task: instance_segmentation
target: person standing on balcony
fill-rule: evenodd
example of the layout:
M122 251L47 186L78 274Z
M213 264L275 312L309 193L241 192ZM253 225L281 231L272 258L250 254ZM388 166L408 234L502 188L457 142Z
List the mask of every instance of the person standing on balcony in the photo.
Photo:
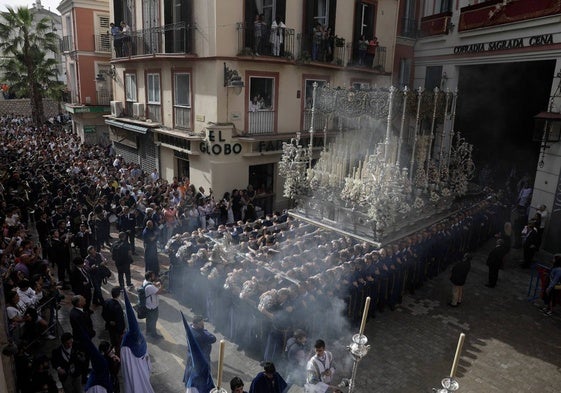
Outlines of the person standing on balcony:
M130 28L127 24L126 22L122 21L120 24L121 29L122 49L122 56L130 56L131 54L131 45Z
M329 63L333 62L334 58L334 54L335 38L333 31L331 27L327 27L326 31L325 32L325 61Z
M324 31L323 26L318 21L317 23L313 30L312 45L312 60L316 62L319 58L320 53L322 46L322 45L324 38Z
M374 35L373 39L368 42L367 53L367 63L366 63L369 67L373 67L375 65L373 64L378 44L377 36L376 38Z
M254 24L254 55L259 56L262 49L262 40L266 33L266 26L263 20L263 14L256 14Z
M113 45L115 52L116 57L121 57L122 55L122 42L121 31L120 27L115 25L115 23L110 23L110 31L113 41Z
M363 66L366 65L366 56L369 42L365 37L364 35L361 35L359 40L358 43L359 63L359 65Z
M281 54L284 50L281 52L281 48L284 42L284 35L286 26L281 19L278 15L271 25L271 30L270 41L272 45L273 56L281 56Z

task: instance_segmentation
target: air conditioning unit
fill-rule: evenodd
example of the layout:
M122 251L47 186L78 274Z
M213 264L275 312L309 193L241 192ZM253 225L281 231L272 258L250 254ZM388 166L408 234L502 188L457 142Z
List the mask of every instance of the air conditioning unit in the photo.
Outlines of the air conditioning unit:
M121 101L110 101L111 112L111 116L115 117L119 117L122 115L123 111L123 105Z
M133 118L138 119L145 119L145 115L144 104L142 103L134 103L132 104L133 110Z

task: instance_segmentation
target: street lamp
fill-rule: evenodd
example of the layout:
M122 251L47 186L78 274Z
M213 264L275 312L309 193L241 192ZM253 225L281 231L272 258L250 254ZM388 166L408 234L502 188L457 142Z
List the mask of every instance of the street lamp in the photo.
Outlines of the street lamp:
M236 95L240 95L243 87L244 87L244 83L242 79L237 70L230 69L224 62L224 87L233 88Z

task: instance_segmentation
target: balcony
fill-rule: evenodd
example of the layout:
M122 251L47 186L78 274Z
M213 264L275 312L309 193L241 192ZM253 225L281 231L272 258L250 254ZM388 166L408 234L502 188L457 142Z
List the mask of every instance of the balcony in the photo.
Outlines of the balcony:
M111 53L112 51L112 44L111 35L109 34L102 34L100 35L94 35L94 40L95 50L96 52L107 53Z
M161 105L159 104L148 104L147 107L148 116L147 117L154 122L159 123L161 123Z
M482 3L462 8L460 14L458 31L467 31L480 28L496 26L511 23L554 15L561 14L561 2L549 0L491 0Z
M299 54L299 60L305 63L312 61L316 62L334 64L343 67L348 63L348 53L347 46L344 39L335 36L330 39L323 40L314 42L312 34L298 34Z
M131 35L120 38L114 40L115 53L116 57L122 57L137 56L159 54L188 54L192 53L192 40L195 28L185 24L184 22L175 23L148 29L133 31Z
M62 37L61 46L61 52L69 52L73 50L73 38L71 35L67 35L67 36Z
M264 109L265 110L248 111L248 135L270 135L275 133L274 124L275 112L274 110Z
M320 113L316 111L314 114L314 127L313 127L315 131L322 131L326 125L326 121L328 120L328 116L324 113ZM304 119L302 131L306 131L310 129L311 121L311 109L305 109L303 115Z
M450 25L452 14L451 12L445 12L425 17L421 19L421 36L424 37L439 35L448 34L448 29Z
M274 42L278 42L278 38L271 37L271 28L266 28L256 35L256 31L253 26L247 26L242 23L237 23L238 39L238 56L270 56L279 57L287 59L294 59L295 35L295 29L285 28L283 33L280 37L282 42L278 44L278 53L276 53L276 48Z
M174 105L174 124L176 128L185 129L191 129L191 107L186 106Z
M110 101L112 101L112 92L106 89L101 89L96 92L97 101L97 105L110 105Z

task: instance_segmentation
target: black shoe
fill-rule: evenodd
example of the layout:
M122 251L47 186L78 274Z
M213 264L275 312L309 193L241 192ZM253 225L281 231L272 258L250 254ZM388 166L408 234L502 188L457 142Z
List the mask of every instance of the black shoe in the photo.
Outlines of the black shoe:
M488 283L487 283L483 285L487 286L486 287L490 288L494 288L495 286Z
M455 305L450 302L446 304L448 304L448 306L453 307L455 307L453 308L460 306L457 304Z

